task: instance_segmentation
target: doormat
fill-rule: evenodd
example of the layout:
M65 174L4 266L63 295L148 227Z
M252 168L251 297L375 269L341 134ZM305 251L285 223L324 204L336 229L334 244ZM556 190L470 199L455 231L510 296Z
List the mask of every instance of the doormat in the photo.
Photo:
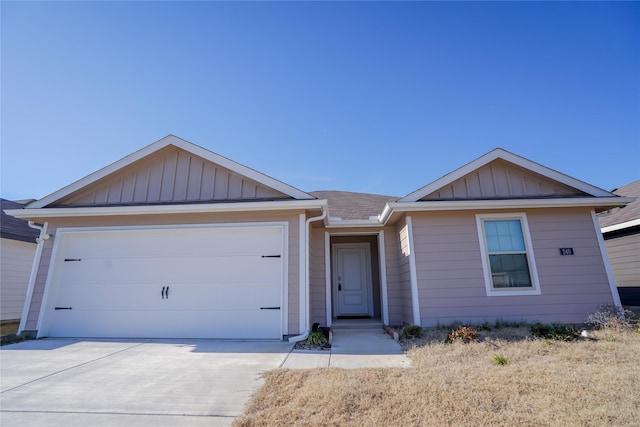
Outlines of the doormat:
M341 315L336 317L338 318L336 319L371 319L371 316L367 315Z

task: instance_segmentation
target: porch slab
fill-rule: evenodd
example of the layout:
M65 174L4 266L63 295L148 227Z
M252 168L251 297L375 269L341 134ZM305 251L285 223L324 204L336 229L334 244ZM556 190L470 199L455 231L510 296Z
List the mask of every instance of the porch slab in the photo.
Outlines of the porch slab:
M367 368L388 368L407 367L411 366L411 361L406 357L399 344L381 329L339 329L333 331L332 347L330 351L293 350L283 363L282 368L291 369L310 369L328 367L332 367L348 369Z

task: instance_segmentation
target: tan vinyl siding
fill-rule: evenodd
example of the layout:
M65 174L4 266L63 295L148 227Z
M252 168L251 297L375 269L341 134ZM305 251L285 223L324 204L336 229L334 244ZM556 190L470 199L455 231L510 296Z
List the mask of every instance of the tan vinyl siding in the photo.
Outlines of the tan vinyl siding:
M326 309L327 311L326 300L326 282L325 259L325 230L322 228L312 228L310 235L310 298L311 324L318 323L325 326L327 322Z
M404 260L401 254L399 233L394 228L385 227L385 252L387 280L387 290L389 325L402 325L404 321L404 304L402 298L402 270L401 265Z
M251 199L290 198L283 194L213 163L173 146L169 146L87 187L60 200L56 206L85 205L190 202L218 200L242 200Z
M500 159L498 159L474 171L431 194L426 196L421 200L441 200L464 199L495 198L530 197L578 195L584 194L570 187Z
M9 320L20 319L22 312L37 244L2 238L0 242L0 320Z
M394 317L389 319L392 324L413 324L413 314L411 287L411 282L410 263L409 259L410 255L410 247L408 235L408 225L404 224L400 227L397 235L399 239L398 243L400 250L398 257L398 287L393 294L393 301L390 295L390 307L394 307Z
M587 314L596 310L598 305L613 302L590 212L584 209L566 209L523 211L527 216L542 295L517 296L487 296L483 274L479 237L473 212L428 213L412 215L414 235L422 326L451 323L455 321L475 322L494 321L498 319L578 323L583 322ZM571 246L576 254L572 256L561 256L558 249Z
M114 226L118 227L163 225L245 223L249 226L253 223L270 222L288 222L288 320L289 334L299 334L299 216L299 212L281 212L275 211L267 213L252 212L240 213L208 214L199 213L195 214L173 215L145 215L122 217L106 217L66 218L50 222L48 232L54 237L46 241L39 266L33 295L25 330L36 330L39 312L41 307L46 281L51 259L51 255L57 229L71 227L99 227Z
M640 234L636 234L605 240L605 243L609 257L614 276L618 287L636 287L640 286Z

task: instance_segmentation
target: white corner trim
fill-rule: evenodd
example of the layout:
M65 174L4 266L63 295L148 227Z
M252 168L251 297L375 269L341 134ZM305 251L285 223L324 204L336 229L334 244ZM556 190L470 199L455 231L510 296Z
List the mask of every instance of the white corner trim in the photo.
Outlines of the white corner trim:
M412 297L413 324L417 326L421 326L421 322L419 296L417 274L417 269L415 257L414 239L413 234L412 220L411 216L406 216L407 235L409 250L409 258L410 280L411 293Z
M463 166L435 181L411 193L400 200L402 202L414 202L439 189L450 184L477 169L499 158L536 173L579 190L596 197L610 197L612 193L566 175L520 156L519 156L500 148L496 148L490 152Z
M28 208L42 208L111 174L125 167L170 145L177 147L192 154L203 158L264 185L274 189L296 199L313 199L313 196L257 171L173 135L169 135L157 141L75 182L28 205Z
M326 323L327 327L331 327L332 323L332 310L331 287L331 261L330 238L330 234L327 230L324 234L324 248L325 270L325 295L326 317Z
M385 246L385 239L384 230L380 230L378 234L378 257L380 269L380 287L382 311L382 319L384 325L389 325L388 291Z
M601 228L601 233L606 233L620 230L640 225L640 219L635 219L629 221L609 226Z
M606 246L602 232L598 232L599 228L599 221L596 214L592 209L591 214L595 232L602 258L614 304L618 307L621 307L621 302L618 291L614 275L612 270L611 265Z
M299 259L299 312L299 334L302 334L308 330L307 324L306 313L307 311L305 307L306 303L306 276L308 258L307 260L307 248L309 243L306 239L306 215L302 212L299 216L299 249L298 253Z
M526 213L518 212L519 213L497 214L475 214L484 275L485 287L487 296L514 296L541 295L541 288L537 271L537 267ZM486 236L483 221L486 219L503 219L507 220L511 219L520 221L522 228L527 259L533 284L533 288L521 289L499 290L493 289L492 285L491 268L490 268L486 242Z

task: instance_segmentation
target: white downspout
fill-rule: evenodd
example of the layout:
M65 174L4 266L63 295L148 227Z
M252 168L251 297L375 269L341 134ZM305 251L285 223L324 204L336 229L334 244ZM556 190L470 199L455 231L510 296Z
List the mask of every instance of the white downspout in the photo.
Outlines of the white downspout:
M304 307L300 307L300 315L304 321L300 323L306 325L306 331L300 335L290 337L288 341L292 343L304 340L308 337L309 333L310 305L309 285L310 281L310 261L309 263L310 251L309 245L310 237L310 226L311 222L319 221L325 219L327 215L326 203L322 205L322 214L316 217L308 218L305 223L305 235L304 242L305 246L304 265L305 272L304 285L299 288L303 291L303 295L301 295L300 301L304 301Z
M18 330L18 335L22 333L25 328L33 294L39 266L45 241L51 237L48 233L47 235L48 222L45 222L43 226L38 226L32 221L28 221L28 225L29 227L40 231L39 237L36 238L37 246L26 294L21 317L20 324Z

